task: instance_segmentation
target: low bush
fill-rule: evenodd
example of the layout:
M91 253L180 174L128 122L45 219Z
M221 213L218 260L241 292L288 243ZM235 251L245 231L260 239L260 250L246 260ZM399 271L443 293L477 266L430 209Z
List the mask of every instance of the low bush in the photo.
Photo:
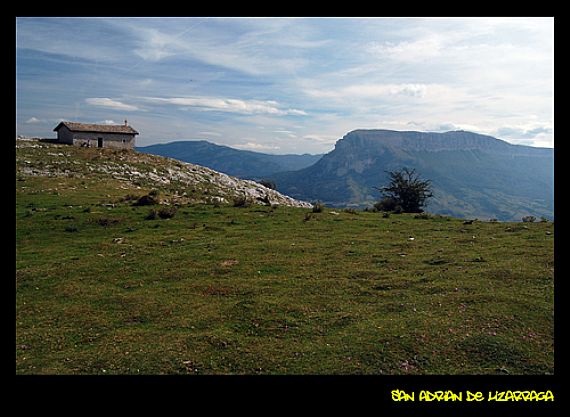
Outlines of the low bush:
M168 219L174 217L177 212L177 208L173 206L166 206L168 207L163 207L158 210L158 216L162 219Z
M96 219L90 220L93 222L101 226L106 227L116 224L120 222L120 219L115 218L101 217Z
M177 212L177 208L173 206L169 206L167 207L163 207L159 209L151 209L145 218L147 220L155 220L159 218L164 219L168 219L174 217Z
M394 198L388 197L384 197L379 201L374 204L374 208L378 211L388 212L392 212L395 211L396 207L399 207L396 200Z
M315 213L320 213L324 210L325 206L322 202L318 201L313 203L312 212Z
M142 206L155 205L160 203L160 199L159 196L160 192L157 190L152 190L151 192L138 198L133 205L138 206Z

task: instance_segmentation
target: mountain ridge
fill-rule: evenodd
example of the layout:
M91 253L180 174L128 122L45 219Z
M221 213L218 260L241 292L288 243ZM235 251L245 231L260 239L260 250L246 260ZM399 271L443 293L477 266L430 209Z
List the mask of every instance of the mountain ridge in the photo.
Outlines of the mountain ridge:
M461 130L442 132L400 131L382 129L356 129L348 133L336 143L338 144L349 139L353 141L357 138L364 138L369 140L375 136L382 135L382 142L377 141L388 146L402 148L408 150L425 150L429 151L452 150L482 149L499 151L526 150L530 149L537 150L551 151L551 148L534 147L523 145L516 145L492 136Z
M276 155L246 150L237 149L203 140L190 140L186 141L177 141L135 148L137 151L173 158L186 162L208 167L217 171L242 178L259 180L278 172L295 171L309 166L315 163L322 155L303 154L299 155L294 154Z
M387 182L387 172L407 167L416 169L422 177L432 180L435 196L429 202L428 211L460 217L496 218L500 220L517 220L526 215L553 218L553 149L514 145L497 138L466 131L436 132L399 131L377 129L358 129L348 133L335 144L335 148L310 167L294 172L279 173L272 178L276 183L278 190L293 197L308 200L319 200L329 205L363 207L372 205L380 197L374 188Z

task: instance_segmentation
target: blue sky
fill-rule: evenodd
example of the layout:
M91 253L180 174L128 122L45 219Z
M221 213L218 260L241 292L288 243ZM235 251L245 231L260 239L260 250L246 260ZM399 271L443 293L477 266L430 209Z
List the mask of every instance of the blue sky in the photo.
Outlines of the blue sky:
M319 153L331 151L336 141L353 129L374 128L401 130L442 131L463 129L494 136L518 144L553 148L554 39L552 18L58 18L16 18L16 96L17 134L29 136L55 137L53 129L60 120L96 123L122 123L125 119L138 131L137 146L180 140L203 139L232 147L270 153Z

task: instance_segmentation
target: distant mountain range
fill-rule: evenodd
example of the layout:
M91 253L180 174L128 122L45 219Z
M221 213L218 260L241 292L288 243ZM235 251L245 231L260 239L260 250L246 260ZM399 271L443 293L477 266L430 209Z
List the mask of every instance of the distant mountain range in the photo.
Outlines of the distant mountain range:
M135 148L140 152L174 158L182 161L204 166L239 178L260 180L279 172L300 170L312 165L320 159L322 155L305 154L301 155L275 155L235 149L230 147L218 145L203 140L198 141L180 141Z
M554 215L554 149L540 148L510 144L494 137L463 131L441 133L381 130L356 130L347 134L336 143L334 150L324 155L272 155L238 150L201 141L176 142L139 148L139 151L170 157L204 166L243 178L274 180L280 192L300 200L313 201L319 200L329 206L364 207L370 206L381 197L374 188L388 184L387 172L407 167L416 169L422 178L431 180L435 196L428 201L427 211L459 217L486 219L494 218L504 221L519 221L523 216L530 215L552 219Z
M413 168L424 178L432 181L435 196L428 201L427 211L461 217L520 221L522 216L531 215L552 218L554 211L554 149L513 145L493 137L462 131L440 133L410 132L383 130L356 130L349 133L336 143L335 149L324 156L312 166L295 172L284 173L274 176L279 191L299 199L312 200L318 199L329 205L340 206L367 206L378 200L381 195L372 188L387 185L388 177L385 171L392 171L404 167Z

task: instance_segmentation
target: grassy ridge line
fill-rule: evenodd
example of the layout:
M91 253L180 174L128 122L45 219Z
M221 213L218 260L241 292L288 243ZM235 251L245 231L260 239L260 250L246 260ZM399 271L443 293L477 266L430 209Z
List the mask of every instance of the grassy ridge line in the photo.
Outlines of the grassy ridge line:
M150 208L133 206L124 195L149 191L143 185L132 185L104 174L54 177L29 176L21 171L16 182L16 372L22 374L553 374L553 223L499 223L475 222L469 226L454 218L419 219L406 214L384 218L374 213L324 210L307 216L308 209L285 207L276 208L257 206L246 208L205 205L181 205L175 217L167 220L144 220Z

